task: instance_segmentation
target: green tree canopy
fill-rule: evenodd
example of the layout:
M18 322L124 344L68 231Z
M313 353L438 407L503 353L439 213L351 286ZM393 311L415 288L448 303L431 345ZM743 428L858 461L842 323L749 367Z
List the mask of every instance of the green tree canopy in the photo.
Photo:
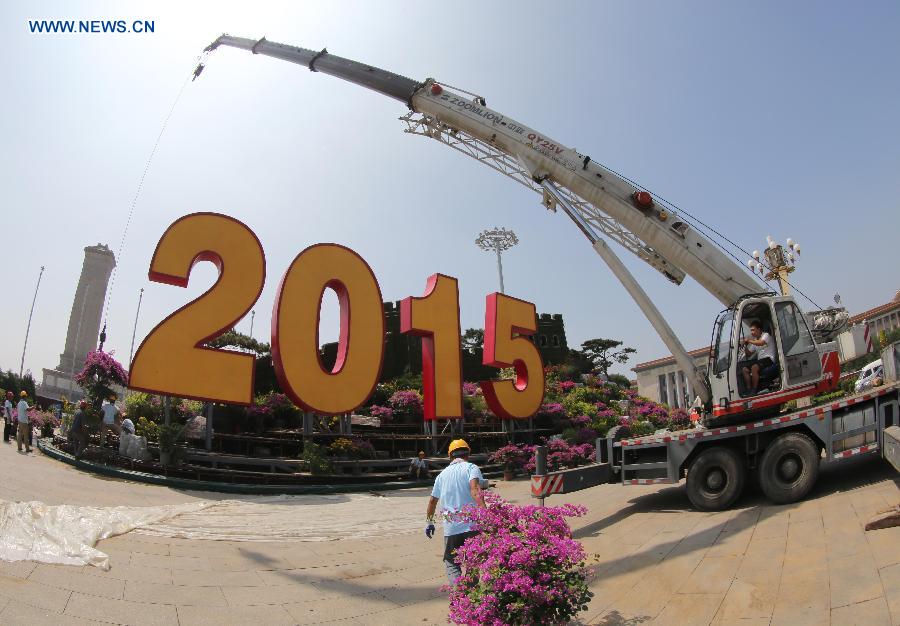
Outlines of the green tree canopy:
M246 352L251 352L258 356L270 355L270 345L267 343L260 342L247 335L238 332L233 329L224 333L220 336L206 343L211 348L237 348Z
M461 346L462 350L474 355L478 353L483 349L484 335L483 329L468 328L463 334L461 338Z
M629 359L631 354L637 353L635 349L628 347L622 347L624 342L616 340L601 338L586 340L581 345L581 354L592 363L594 367L608 377L608 370L614 363L625 364Z

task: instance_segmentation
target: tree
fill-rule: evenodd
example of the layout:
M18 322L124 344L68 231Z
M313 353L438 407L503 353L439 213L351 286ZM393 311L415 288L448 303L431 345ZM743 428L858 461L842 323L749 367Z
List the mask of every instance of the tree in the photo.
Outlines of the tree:
M220 336L206 343L208 347L230 350L237 349L237 351L255 355L254 396L282 392L276 376L272 360L270 345L238 332L233 328Z
M232 329L205 344L213 348L237 348L242 351L254 353L258 357L269 355L271 351L269 344L258 341L247 335L242 334Z
M491 379L497 377L497 369L483 364L483 353L484 333L483 329L470 328L463 333L460 344L461 350L463 377L464 381L477 381Z
M625 375L615 374L608 375L609 382L614 383L621 387L628 390L631 386L631 382Z
M25 390L31 398L35 398L35 382L30 372L26 372L22 378L10 370L8 370L4 373L0 370L0 396L4 396L6 391L11 391L17 399L21 390Z
M461 338L461 346L462 350L473 355L477 354L483 349L484 335L483 329L470 328L465 331Z
M614 363L625 364L629 359L631 354L637 353L635 349L628 347L622 347L624 342L610 339L597 338L588 340L581 344L581 354L591 362L595 368L608 377L608 370Z

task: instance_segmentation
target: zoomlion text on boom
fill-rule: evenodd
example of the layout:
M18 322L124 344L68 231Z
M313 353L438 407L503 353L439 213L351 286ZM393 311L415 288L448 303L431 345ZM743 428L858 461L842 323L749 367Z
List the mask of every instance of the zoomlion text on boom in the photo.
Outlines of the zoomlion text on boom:
M153 33L155 29L155 20L133 20L130 24L125 20L29 20L28 24L31 33Z

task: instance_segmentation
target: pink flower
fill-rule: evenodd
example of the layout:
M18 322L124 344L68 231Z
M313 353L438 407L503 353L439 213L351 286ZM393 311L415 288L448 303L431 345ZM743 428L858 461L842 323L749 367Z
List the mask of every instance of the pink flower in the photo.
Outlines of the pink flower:
M387 422L392 420L394 411L389 407L377 405L372 405L369 410L372 417L376 417L380 419L382 423Z
M463 395L469 396L473 396L477 395L480 389L479 385L475 383L469 382L462 382L462 389Z
M388 401L391 407L395 413L404 413L417 416L423 414L423 402L422 397L417 391L411 390L396 391Z
M469 539L457 551L457 556L466 571L450 591L450 621L459 624L487 624L501 626L507 624L565 624L583 610L593 594L587 588L588 570L584 567L585 553L580 543L573 539L565 517L585 515L585 507L573 505L556 507L516 506L489 492L485 494L486 508L468 507L459 514L459 518L471 521L480 533Z

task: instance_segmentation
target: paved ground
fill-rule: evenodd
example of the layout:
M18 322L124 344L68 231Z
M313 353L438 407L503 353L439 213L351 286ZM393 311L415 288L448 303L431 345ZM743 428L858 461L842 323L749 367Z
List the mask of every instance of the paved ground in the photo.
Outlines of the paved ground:
M636 487L606 486L547 501L554 504L569 501L587 505L591 512L572 526L590 554L596 574L591 586L596 595L581 620L595 624L867 624L900 624L900 528L864 533L861 525L877 510L900 501L900 490L886 464L853 460L840 470L824 474L810 500L792 506L770 506L752 492L733 511L712 514L690 511L682 487ZM100 542L98 547L111 555L111 571L21 562L0 564L0 624L229 624L233 623L284 624L334 622L360 624L433 624L445 622L447 601L438 589L443 580L439 537L429 543L420 532L386 528L377 536L362 540L254 542L189 540L132 533ZM187 492L94 477L40 455L24 457L0 443L0 499L93 505L148 505L187 502L202 498L224 499L222 495ZM374 509L369 500L339 499L298 507L298 528L310 515L320 521L339 505L365 520ZM400 515L420 520L425 504L424 490L384 495ZM527 481L499 484L500 493L513 500L527 501Z

